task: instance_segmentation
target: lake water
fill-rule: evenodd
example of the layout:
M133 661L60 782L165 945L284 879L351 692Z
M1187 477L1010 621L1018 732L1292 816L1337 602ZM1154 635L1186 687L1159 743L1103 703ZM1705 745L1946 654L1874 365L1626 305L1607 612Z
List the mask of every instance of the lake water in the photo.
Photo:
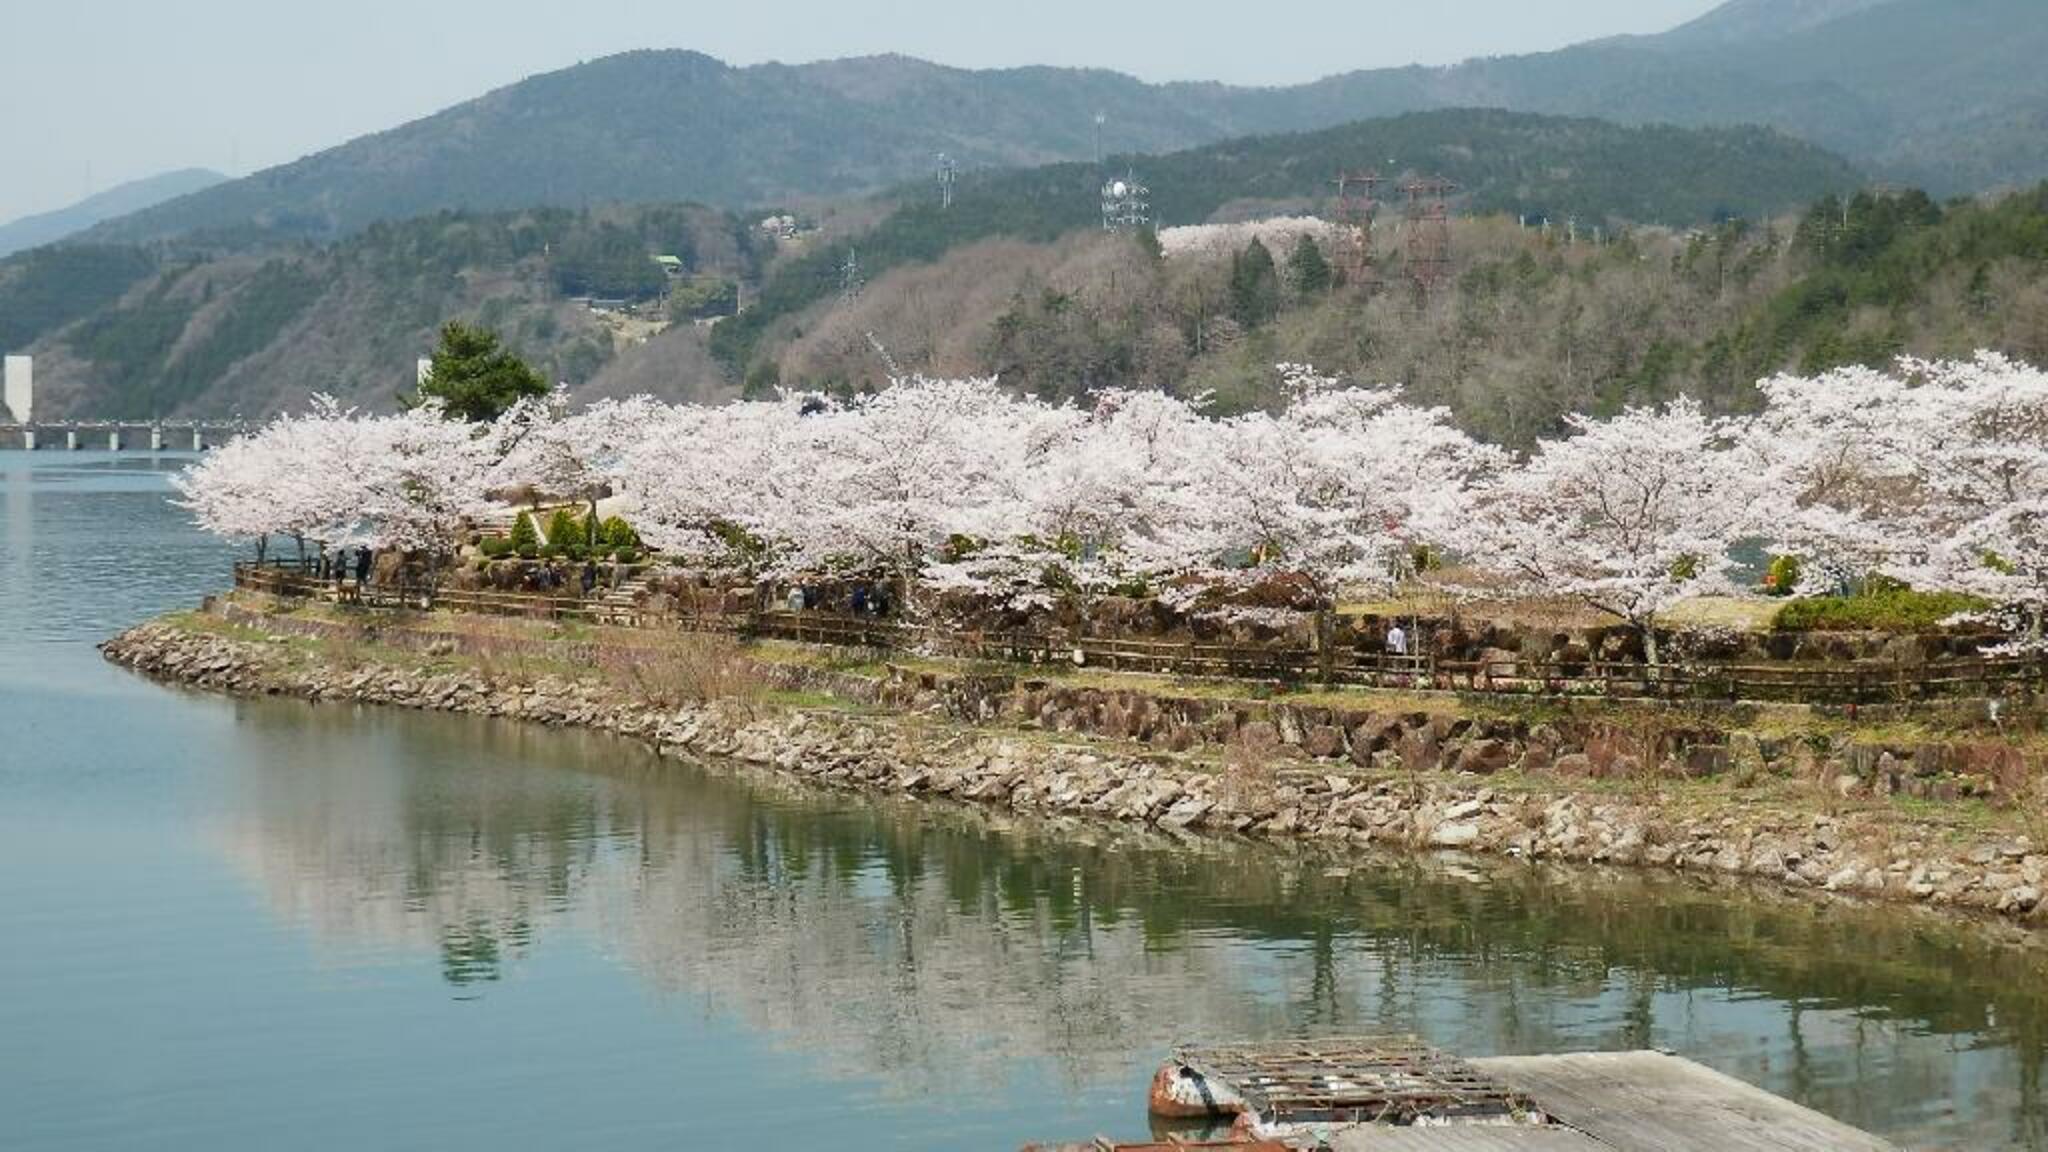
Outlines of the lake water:
M1663 1046L1915 1147L2048 1149L2048 962L1973 928L1951 929L1898 909L1833 909L1644 877L1483 877L1443 863L1331 861L1274 849L1187 849L1097 828L1007 822L966 810L868 802L656 761L629 742L475 720L289 702L240 702L156 686L101 663L95 641L221 585L229 553L186 529L163 495L170 459L0 452L0 1149L1012 1148L1030 1138L1142 1135L1145 1080L1174 1040L1407 1030L1467 1055Z

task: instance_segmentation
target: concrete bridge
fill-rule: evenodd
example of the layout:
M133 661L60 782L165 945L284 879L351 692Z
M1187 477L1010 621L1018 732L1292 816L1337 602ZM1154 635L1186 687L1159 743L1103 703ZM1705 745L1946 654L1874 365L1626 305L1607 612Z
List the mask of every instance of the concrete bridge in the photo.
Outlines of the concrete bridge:
M222 444L246 430L246 423L240 420L102 421L64 421L0 422L0 449L17 447L29 451L60 448L74 451L86 448L159 452L188 450L199 451Z

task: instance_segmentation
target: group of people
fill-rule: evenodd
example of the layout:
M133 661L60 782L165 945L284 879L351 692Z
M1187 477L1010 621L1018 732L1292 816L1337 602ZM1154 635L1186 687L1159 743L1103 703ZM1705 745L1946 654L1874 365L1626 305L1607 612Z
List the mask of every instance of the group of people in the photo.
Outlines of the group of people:
M861 582L853 585L847 596L847 609L852 615L881 617L889 615L894 606L887 588ZM829 608L828 597L822 590L805 584L790 587L785 599L786 610L795 613Z
M350 577L352 568L354 582L360 587L368 582L374 563L374 551L365 546L352 549L344 548L329 551L323 548L316 562L316 574L319 579L339 584ZM351 552L354 560L351 565Z

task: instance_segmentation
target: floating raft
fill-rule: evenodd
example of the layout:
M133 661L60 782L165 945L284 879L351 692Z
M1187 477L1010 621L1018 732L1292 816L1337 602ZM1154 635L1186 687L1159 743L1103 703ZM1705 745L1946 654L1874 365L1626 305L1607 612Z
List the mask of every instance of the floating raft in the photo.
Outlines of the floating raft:
M1327 1152L1897 1152L1882 1140L1694 1062L1659 1052L1602 1053L1465 1060L1430 1047L1411 1037L1350 1037L1178 1049L1153 1082L1150 1105L1155 1118L1227 1122L1230 1135L1122 1145L1103 1140L1043 1152L1140 1152L1144 1150L1204 1148L1252 1152L1323 1150Z

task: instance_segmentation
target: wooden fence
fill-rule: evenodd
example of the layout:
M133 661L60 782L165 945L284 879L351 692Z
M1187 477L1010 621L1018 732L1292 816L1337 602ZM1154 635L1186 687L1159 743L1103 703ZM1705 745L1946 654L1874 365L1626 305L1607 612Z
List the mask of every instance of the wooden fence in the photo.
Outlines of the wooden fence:
M321 579L307 563L270 561L235 565L236 587L286 598L319 598L370 607L723 633L743 637L1028 665L1063 665L1178 676L1300 684L1322 682L1323 664L1313 649L1155 640L1057 637L1037 633L938 629L824 612L759 611L743 614L652 616L592 597L373 584L360 587L351 579ZM1830 705L1873 704L2030 694L2048 687L2048 663L2030 658L1953 660L1922 664L1860 661L1746 664L1691 663L1656 666L1618 662L1455 661L1341 649L1332 655L1329 683L1353 687L1474 692L1524 696L1770 702Z

